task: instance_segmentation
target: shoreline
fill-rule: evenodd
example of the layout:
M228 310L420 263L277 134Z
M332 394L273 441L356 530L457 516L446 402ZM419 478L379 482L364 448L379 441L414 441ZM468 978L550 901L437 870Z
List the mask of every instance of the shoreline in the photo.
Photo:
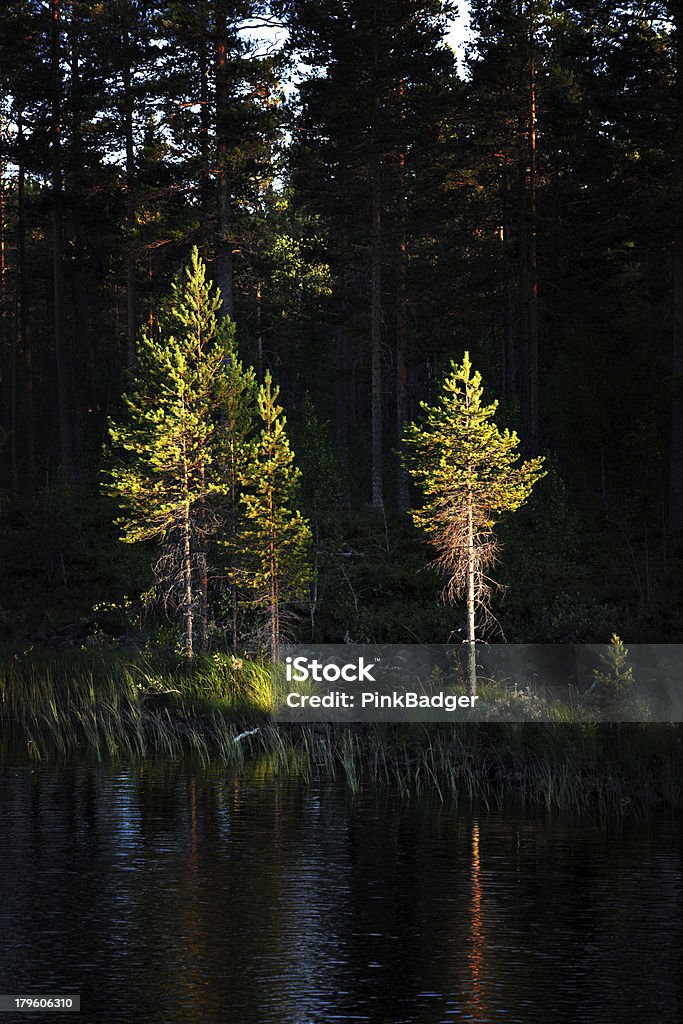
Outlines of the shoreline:
M273 723L268 713L268 664L216 655L189 666L173 656L126 651L67 651L57 656L51 651L33 649L21 652L6 650L0 658L0 745L40 763L87 757L100 763L186 757L204 766L216 762L238 773L258 764L267 774L343 778L353 794L369 784L389 784L407 796L433 793L440 799L500 806L509 801L554 812L595 813L608 819L683 807L683 727L658 723L570 723L336 724Z

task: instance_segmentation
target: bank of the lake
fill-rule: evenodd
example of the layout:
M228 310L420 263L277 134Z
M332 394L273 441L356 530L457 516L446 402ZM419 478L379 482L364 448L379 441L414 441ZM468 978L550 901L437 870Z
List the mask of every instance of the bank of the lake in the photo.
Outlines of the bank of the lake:
M57 651L34 648L5 650L0 661L0 738L7 749L24 751L36 762L85 757L99 762L188 757L205 765L215 760L241 773L255 767L268 774L344 778L353 792L372 782L388 783L404 794L432 792L439 797L502 807L511 798L528 806L580 813L594 811L608 817L682 807L683 736L680 725L579 723L475 723L341 726L274 724L269 715L271 694L269 665L263 662L220 655L196 660L191 666L173 655L112 649Z

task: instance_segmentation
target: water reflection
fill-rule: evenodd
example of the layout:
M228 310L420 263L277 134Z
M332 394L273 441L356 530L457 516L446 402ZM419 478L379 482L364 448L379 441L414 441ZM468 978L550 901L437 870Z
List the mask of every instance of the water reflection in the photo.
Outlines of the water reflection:
M486 995L485 966L486 941L482 905L482 888L480 855L479 848L480 840L479 823L475 818L471 826L471 933L469 950L467 956L471 979L470 993L466 999L466 1017L476 1021L487 1021L488 1015Z
M331 1021L414 1024L464 1020L485 1024L500 1018L521 1024L609 1021L667 1024L677 1020L680 997L677 954L681 939L681 841L674 822L660 820L606 832L589 824L516 815L479 817L423 802L409 805L379 787L352 799L343 787L293 781L240 780L166 763L126 770L78 767L56 770L15 765L0 768L0 927L2 931L0 990L81 991L84 1022L172 1022L176 1024L316 1024Z

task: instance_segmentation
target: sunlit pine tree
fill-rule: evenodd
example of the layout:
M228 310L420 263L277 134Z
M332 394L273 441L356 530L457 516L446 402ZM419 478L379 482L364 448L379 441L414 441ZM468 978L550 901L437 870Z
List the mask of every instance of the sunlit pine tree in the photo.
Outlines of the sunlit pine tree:
M476 694L476 644L477 610L487 613L492 583L487 573L495 563L497 547L494 528L500 514L515 511L527 501L534 485L544 475L542 458L534 458L519 465L519 440L515 432L500 430L493 421L498 402L483 406L481 376L472 370L469 354L465 353L462 365L452 364L439 401L435 406L420 403L425 416L422 424L410 423L405 430L406 466L426 499L423 506L410 512L415 524L424 531L438 553L434 565L447 578L443 596L451 603L466 597L467 608L468 674L470 695Z
M139 340L134 376L128 393L124 395L125 417L108 427L114 455L107 488L118 498L121 515L118 521L125 543L158 540L163 552L155 568L159 589L183 611L183 648L188 658L207 647L207 543L220 521L217 506L225 497L226 432L223 417L226 394L226 366L230 364L233 329L227 318L219 322L220 295L206 279L206 271L195 247L188 267L174 282L170 300L159 320L159 329L143 332Z

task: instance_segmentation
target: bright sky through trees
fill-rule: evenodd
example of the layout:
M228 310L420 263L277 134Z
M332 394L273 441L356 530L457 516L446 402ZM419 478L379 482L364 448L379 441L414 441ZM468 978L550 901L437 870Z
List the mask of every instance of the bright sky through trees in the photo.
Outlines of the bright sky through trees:
M464 49L470 35L469 10L469 3L465 0L458 3L458 16L452 22L447 37L448 41L458 55L458 63L461 73L464 71ZM285 28L272 25L255 25L251 24L245 28L245 34L253 39L261 41L264 54L272 48L284 42L286 35ZM295 81L297 77L295 73Z

